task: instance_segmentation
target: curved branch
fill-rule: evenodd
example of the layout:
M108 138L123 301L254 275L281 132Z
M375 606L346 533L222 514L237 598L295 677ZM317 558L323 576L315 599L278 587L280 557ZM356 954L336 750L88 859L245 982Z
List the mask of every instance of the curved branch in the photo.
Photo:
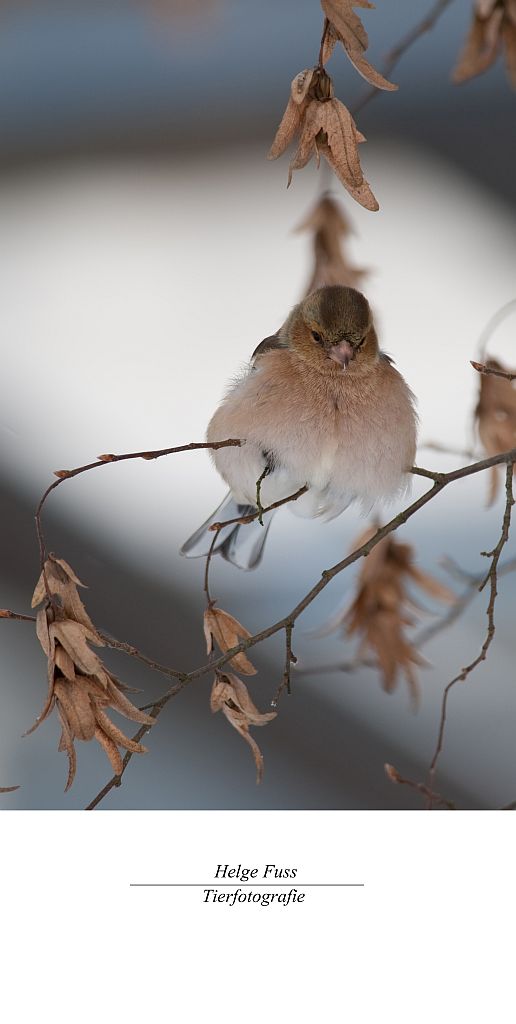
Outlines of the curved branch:
M482 363L476 361L470 360L471 365L476 371L485 376L494 376L508 380L510 382L516 380L516 373L504 370L497 369L489 367Z
M443 748L447 714L447 707L450 693L457 683L465 681L481 662L485 661L495 634L495 620L494 616L497 595L498 571L498 566L502 551L508 540L511 521L512 509L514 505L513 486L513 479L514 463L508 463L506 474L506 500L500 537L496 546L491 552L481 552L486 557L490 557L491 561L489 569L479 587L480 592L489 583L489 599L486 611L488 623L486 633L481 649L476 658L461 670L446 686L443 694L437 741L429 770L428 788L430 793L427 806L431 810L433 803L432 796L437 765Z
M42 510L50 494L66 480L71 479L86 472L114 463L137 459L149 461L173 454L202 449L210 449L214 450L229 446L240 446L244 442L240 439L229 439L217 442L193 442L188 444L151 451L144 451L120 454L104 454L98 457L97 461L69 470L59 470L54 472L57 478L46 490L42 496L35 511L36 529L40 554L40 565L44 580L48 599L52 603L44 566L46 558L46 548L41 523Z
M333 566L322 572L321 577L289 614L270 626L248 638L210 662L184 675L180 681L151 706L150 714L157 718L171 699L187 685L208 673L220 668L232 659L235 655L252 647L283 630L287 636L291 636L291 631L297 619L335 577L359 559L366 556L385 537L396 530L441 492L451 483L498 465L507 464L507 478L512 480L512 470L516 460L516 447L508 451L447 473L435 473L415 467L410 471L417 475L422 475L433 480L433 486L385 525L377 530L369 540ZM85 809L94 809L113 788L121 784L121 779L131 759L131 752L127 752L121 775L113 777ZM501 537L492 558L499 549L495 569L503 547ZM485 580L492 578L493 564ZM138 732L135 737L136 743L141 736Z
M376 532L369 540L343 559L321 573L321 577L290 612L275 623L241 642L215 659L189 673L161 665L141 654L134 646L104 636L109 645L139 659L153 669L177 679L177 683L152 704L150 714L157 718L169 701L191 682L225 665L236 655L260 643L282 630L286 633L286 651L285 688L289 682L289 668L292 660L291 635L297 619L334 578L359 559L366 556L378 543L405 523L450 484L498 465L507 465L506 495L507 499L501 536L495 550L489 553L492 561L483 585L490 583L490 599L488 607L488 631L480 655L448 685L444 694L438 742L430 770L432 783L443 742L448 694L456 682L463 679L485 658L494 635L494 612L498 563L503 548L507 542L513 501L512 492L513 467L516 462L516 448L445 473L437 472L414 466L410 472L433 482L432 487ZM41 512L48 495L65 480L108 463L137 458L152 459L179 452L203 448L215 448L246 443L238 439L229 439L221 442L197 443L149 452L102 456L99 461L68 471L60 471L59 477L45 492L36 510L36 518L41 553L46 553L41 529ZM124 758L122 774L112 778L87 808L92 810L114 786L118 786L132 756L129 750ZM23 615L4 609L0 617L32 621L32 617ZM305 488L268 508L269 509L298 498ZM145 731L139 730L134 738L137 743ZM243 519L250 521L260 514L260 509L256 514Z

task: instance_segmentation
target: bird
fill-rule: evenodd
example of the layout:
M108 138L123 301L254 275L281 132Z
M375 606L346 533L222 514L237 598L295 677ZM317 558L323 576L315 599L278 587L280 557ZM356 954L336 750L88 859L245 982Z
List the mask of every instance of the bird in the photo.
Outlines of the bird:
M380 350L370 305L364 295L352 287L336 285L319 287L295 306L280 329L257 345L250 362L229 387L207 428L207 443L233 438L241 438L241 446L222 447L210 453L217 470L230 489L220 506L185 543L180 552L189 558L208 554L211 548L241 569L252 569L261 561L273 510L245 525L232 523L214 534L209 526L251 514L306 488L306 492L286 506L297 515L332 520L354 502L367 514L379 500L392 500L408 493L417 440L417 418L414 395L389 356Z

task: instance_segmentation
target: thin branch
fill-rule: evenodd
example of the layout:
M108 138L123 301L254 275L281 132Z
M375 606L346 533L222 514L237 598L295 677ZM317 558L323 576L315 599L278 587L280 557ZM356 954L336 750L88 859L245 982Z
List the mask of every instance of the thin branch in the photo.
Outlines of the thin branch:
M162 665L157 671L167 671L179 681L154 704L152 713L157 717L171 698L192 681L226 664L237 654L259 643L280 631L293 627L297 619L335 577L360 558L366 556L383 539L402 525L451 483L498 465L505 464L509 467L507 473L507 503L502 535L496 549L492 554L492 566L485 580L491 580L491 596L488 612L493 631L487 638L488 642L478 660L483 659L494 634L494 602L496 598L496 571L501 551L506 541L510 522L509 494L512 501L512 467L516 461L516 448L443 474L414 467L412 471L415 475L421 475L434 481L432 487L380 529L365 543L345 558L323 572L320 579L287 616L253 636L244 640L218 658L189 673L181 673L177 670L167 670ZM196 447L219 447L230 444L240 444L240 441L226 441L205 445L189 445L153 453L135 453L129 456L115 457L109 461L120 461L124 458L154 457L179 451L191 450ZM441 745L446 713L446 705L450 684L443 698L442 727L439 738ZM46 497L64 478L58 479L45 493L39 504L37 512L39 517ZM106 463L100 462L69 472L74 475ZM120 648L137 657L144 658L127 644ZM114 777L106 790L120 784L120 777ZM130 760L130 751L124 761L124 771ZM440 752L439 743L433 767L433 772Z
M366 556L383 539L402 525L451 483L483 471L493 466L516 462L516 448L445 474L432 474L436 477L433 487L377 531L368 541L330 568L322 572L321 578L289 614L270 627L242 641L214 662L204 666L189 675L190 679L197 678L214 668L219 668L237 654L273 635L295 621L329 583L341 572L360 558Z
M512 382L512 381L516 380L516 374L509 371L496 369L485 365L476 361L470 360L472 367L478 372L483 375L490 375L502 378Z
M427 14L413 29L409 31L387 55L380 71L385 78L389 77L401 58L412 45L427 32L431 30L441 15L453 0L438 0ZM351 111L353 115L359 113L375 96L379 95L379 90L373 86L366 90Z
M98 634L107 646L111 649L117 650L130 656L140 661L153 671L157 672L170 678L175 678L181 681L185 680L186 674L174 668L166 666L148 657L133 645L116 639L108 633L97 630Z
M470 459L478 459L478 452L476 452L472 449L455 449L437 442L429 441L421 443L418 447L421 449L434 451L439 453L452 455Z
M488 612L493 631L490 635L489 645L494 634L494 602L496 598L496 572L501 551L507 539L512 505L512 468L516 460L516 448L446 473L439 473L414 467L412 473L433 480L433 486L375 533L368 541L335 565L322 572L321 577L289 614L267 628L244 640L218 658L188 673L162 666L141 654L136 648L106 636L106 641L109 645L141 660L151 668L177 679L177 683L152 705L151 714L157 717L172 698L191 682L226 664L237 654L284 630L287 638L287 650L292 656L291 643L291 632L297 619L334 578L361 557L366 557L379 542L396 530L451 483L498 465L507 464L507 503L502 535L496 549L492 553L492 565L485 582L491 580L491 596ZM128 458L155 457L165 454L202 447L219 447L242 442L232 440L208 445L195 444L149 453L134 453L130 455L115 457L106 461L121 461ZM37 508L38 523L44 502L49 493L67 477L60 477L45 493ZM115 776L102 791L104 795L121 782L121 776ZM69 475L75 475L106 463L101 462L69 471ZM3 617L16 618L32 621L32 617L12 612L6 609ZM269 507L274 507L298 496L305 491L305 486L299 493ZM131 752L126 753L122 775L131 759ZM96 807L103 797L96 797L91 804ZM135 738L137 743L143 734L139 731ZM293 658L289 657L289 668Z
M328 18L324 18L323 30L320 45L317 68L323 71L324 67L324 48L326 39L330 26L330 22Z
M133 755L131 751L127 751L122 762L122 772L118 775L114 775L86 807L85 810L94 810L113 788L117 788L121 785L123 776ZM154 703L150 709L149 713L153 718L157 719L171 699L177 695L187 684L190 680L185 679L177 683L175 687L168 691L164 696ZM132 738L137 744L142 739L149 730L149 726L142 726Z
M457 683L465 681L481 662L485 661L495 634L495 608L497 595L498 569L499 560L503 549L508 540L511 521L512 509L514 505L513 488L513 476L514 462L508 462L506 470L506 500L500 537L496 546L491 552L483 552L483 556L491 558L490 567L480 586L480 591L489 583L489 599L486 611L487 617L487 626L485 638L478 656L448 683L443 692L437 742L430 766L428 787L431 795L434 788L434 781L438 762L443 748L447 716L447 707L450 693ZM432 809L432 795L429 796L428 807Z
M295 624L288 624L285 628L285 666L282 679L275 696L271 702L271 707L277 708L282 692L286 689L287 693L291 695L291 670L292 664L296 664L297 658L293 652L292 647L292 632Z
M479 355L479 360L484 364L486 357L486 349L489 341L496 328L506 319L506 317L516 310L516 297L502 306L488 321L481 334L477 344L477 348Z
M402 776L396 768L389 764L385 764L384 767L385 772L390 781L397 785L405 785L411 788L428 799L431 797L436 805L440 805L450 810L456 810L456 805L452 802L438 794L433 792L425 785Z
M265 511L261 501L261 487L265 478L270 474L271 470L268 464L267 463L256 483L256 495L257 517L259 524L263 527L263 515Z
M209 590L209 573L212 557L214 552L214 548L218 538L219 530L214 535L212 539L208 553L206 557L206 562L204 578L204 584L203 589L205 594L208 607L211 607L214 603Z
M445 474L429 474L432 478L436 477L431 488L376 532L368 541L346 557L327 570L323 571L319 580L289 614L267 628L244 640L219 657L184 675L178 684L164 694L150 712L157 717L169 701L185 686L209 672L219 669L239 653L294 625L297 619L335 577L359 559L366 556L385 537L396 530L440 493L451 483L498 465L506 464L511 468L516 461L516 448ZM114 786L120 786L122 776L114 776L102 791L103 796L97 795L87 809L93 809ZM123 773L131 759L131 752L127 752L124 761Z
M216 523L210 525L209 530L218 532L223 528L230 525L237 524L245 525L250 523L259 518L260 512L258 509L256 512L243 516ZM262 516L270 511L274 510L288 503L296 500L308 491L308 485L305 484L294 493L282 499L276 501L268 506L261 509Z
M0 618L23 621L27 621L36 622L36 617L32 615L29 615L21 613L16 613L9 609L0 609Z
M229 446L239 446L243 443L241 439L229 439L218 442L204 442L194 443L151 451L144 451L120 454L104 454L98 457L97 461L69 470L59 470L54 472L57 478L46 490L42 496L35 511L35 517L36 529L40 553L40 564L48 600L51 605L52 601L45 570L46 549L41 522L42 510L50 494L66 480L71 479L84 473L113 463L137 459L149 461L173 454L202 449L210 449L214 450Z
M163 665L148 657L141 652L133 645L116 639L110 634L98 630L96 631L107 647L124 653L140 661L152 670L171 678L176 678L182 681L186 678L186 674L176 669ZM14 620L36 623L36 617L32 615L17 613L9 609L0 609L0 618Z

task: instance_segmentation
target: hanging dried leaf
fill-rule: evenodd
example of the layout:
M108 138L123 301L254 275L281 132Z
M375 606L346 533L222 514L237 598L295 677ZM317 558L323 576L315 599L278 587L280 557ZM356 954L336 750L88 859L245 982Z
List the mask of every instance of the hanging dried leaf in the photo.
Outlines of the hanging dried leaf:
M114 775L120 776L123 771L123 759L114 741L104 733L100 727L95 730L95 737L107 755L113 770Z
M516 89L516 7L515 0L477 0L474 7L472 23L462 51L452 76L455 83L460 83L486 71L493 65L500 51L504 49L507 72L512 86Z
M76 771L75 740L90 741L95 737L106 752L115 773L120 774L123 764L119 746L133 753L144 753L146 748L128 737L111 720L105 712L109 708L142 725L152 726L156 720L133 705L123 691L128 689L107 671L99 657L89 645L104 646L104 642L93 625L77 593L77 586L83 585L68 564L63 560L50 556L45 563L45 575L53 605L38 609L36 620L37 636L47 657L49 690L44 709L29 732L33 731L48 716L55 704L62 728L59 750L67 753L69 766L66 790L72 785ZM33 607L47 600L47 593L42 572L33 596Z
M235 728L250 747L252 751L257 773L257 784L261 781L263 774L263 757L259 747L249 731L250 726L262 726L267 724L276 717L276 712L260 713L251 699L246 686L237 676L231 673L221 673L217 672L212 689L210 700L211 711L215 713L221 710L231 725Z
M406 635L406 628L414 624L407 611L414 606L406 586L410 580L438 600L452 603L456 598L448 588L414 565L414 553L411 546L400 543L389 536L378 543L364 560L358 579L356 594L351 605L334 624L334 628L342 628L347 635L357 634L361 640L361 651L376 656L381 671L383 688L390 693L395 689L399 673L403 673L407 681L413 704L417 706L419 694L415 667L427 664ZM367 542L376 532L377 526L370 528L353 543L353 551Z
M204 630L207 646L207 653L211 654L213 650L213 642L215 641L221 652L224 653L236 646L243 640L251 638L251 633L237 620L230 614L212 604L206 610L204 616ZM247 657L244 652L240 652L230 660L229 665L246 675L255 675L257 670Z
M291 84L291 95L268 156L269 159L275 159L285 152L301 129L304 114L309 102L307 96L313 77L315 69L305 69L294 78Z
M474 413L479 437L487 456L492 456L508 450L516 445L516 390L509 380L497 376L479 374L479 399ZM492 504L498 493L500 478L503 467L493 467L491 471L488 504ZM487 368L503 371L512 372L495 359L489 359L484 362Z
M269 154L270 160L280 156L294 139L298 137L298 147L289 167L288 185L290 185L293 171L304 167L314 155L319 163L319 154L322 154L346 189L364 207L371 210L378 210L378 204L363 174L358 153L358 145L366 139L359 131L349 111L334 95L332 80L322 68L314 68L309 72L305 71L292 82L293 92ZM295 103L293 96L296 90L301 99ZM301 83L296 84L301 76Z
M297 229L299 231L308 231L312 233L313 256L313 269L307 286L304 293L306 295L321 287L331 285L341 285L358 289L367 271L354 267L348 260L343 241L351 232L351 227L342 207L327 194L320 199L309 215Z
M353 7L359 7L373 9L375 5L364 0L321 0L321 5L324 13L330 23L332 37L328 45L331 54L333 48L332 43L333 38L341 42L350 60L358 72L372 85L380 89L391 91L397 90L398 86L385 79L366 59L363 55L368 46L368 36L361 20L357 14L353 11Z

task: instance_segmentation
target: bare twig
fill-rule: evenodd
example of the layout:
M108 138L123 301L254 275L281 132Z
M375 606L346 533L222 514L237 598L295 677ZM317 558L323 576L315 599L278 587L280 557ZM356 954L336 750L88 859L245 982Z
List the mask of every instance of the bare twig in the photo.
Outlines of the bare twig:
M35 622L37 617L21 613L17 613L9 609L0 609L0 618L23 621L28 621Z
M209 530L218 532L224 527L235 524L245 525L251 523L259 517L259 509L256 512L243 516L216 523L210 525ZM294 493L269 505L261 509L262 515L278 508L286 504L294 501L307 492L309 486L305 484Z
M506 500L500 537L496 546L491 552L483 552L483 556L491 558L490 567L479 587L481 591L489 583L489 599L486 612L487 616L487 630L481 649L477 657L460 671L446 686L443 694L437 742L430 766L428 787L430 791L428 807L432 809L432 796L438 761L443 748L447 715L447 707L450 693L457 683L465 681L481 662L485 661L495 634L495 608L497 595L498 569L499 560L503 549L508 540L511 520L512 509L514 504L513 489L513 475L514 461L508 461L506 469Z
M209 573L212 557L214 552L214 548L218 538L218 531L214 535L212 539L208 553L206 557L206 562L204 578L204 585L203 587L208 607L211 607L214 603L209 590Z
M402 776L396 768L389 764L385 764L384 767L385 772L390 781L397 785L405 785L411 788L428 799L431 797L436 805L440 805L450 810L456 810L456 805L452 802L438 794L430 791L427 786Z
M475 370L484 375L490 375L502 378L512 382L512 381L516 380L516 374L509 371L497 369L478 362L471 360L470 363Z
M510 450L447 473L439 473L414 466L412 473L434 481L432 487L380 529L366 542L346 557L322 573L320 578L289 614L263 630L246 639L216 659L188 673L159 666L143 656L129 645L112 641L112 645L146 662L149 666L169 674L179 681L152 706L151 714L158 716L171 698L187 685L210 671L220 668L237 654L267 639L282 630L291 632L297 619L334 578L360 558L365 557L382 540L400 527L451 483L486 470L493 466L506 464L508 468L507 503L502 536L492 556L492 565L485 581L491 580L490 620L493 630L488 643L494 634L494 603L496 596L496 571L501 551L506 541L509 527L512 496L512 468L516 460L516 448ZM75 475L111 461L120 461L125 458L158 457L162 454L169 454L201 447L219 447L230 444L240 444L240 441L231 440L207 445L188 445L152 453L137 453L127 456L121 456L70 471L68 475ZM46 496L67 476L57 480L45 493L38 506L38 522ZM121 776L112 779L105 791L120 783ZM124 771L131 758L129 751L124 760ZM295 496L282 500L293 500ZM100 802L95 798L94 805Z
M458 449L436 442L429 441L419 444L418 449L429 450L444 454L448 454L465 458L474 459L479 457L477 452L472 449Z
M291 666L297 662L297 658L293 652L292 647L292 632L295 624L288 624L285 628L285 665L282 679L275 696L271 702L271 707L275 709L278 705L282 693L285 689L290 696L291 692Z
M229 446L239 446L243 443L241 439L228 439L220 442L195 442L184 445L150 451L144 451L120 454L105 454L98 457L97 461L69 470L60 470L55 472L57 479L46 489L39 502L35 512L36 529L40 553L40 564L48 600L51 605L52 600L45 571L46 549L41 522L42 510L50 494L66 480L71 479L84 473L113 463L137 459L149 461L173 454L202 449L210 449L214 450Z
M452 0L438 0L427 14L413 29L409 31L387 55L380 71L385 78L389 77L401 58L412 45L428 31L431 30L443 12L450 4ZM364 92L362 96L354 106L351 111L354 116L361 111L380 91L373 86Z
M516 448L445 474L415 469L416 475L423 475L433 480L433 486L419 498L377 531L368 541L330 568L322 572L320 580L315 584L289 614L267 628L244 640L215 659L184 675L180 682L162 696L150 712L157 717L169 701L173 697L185 686L209 672L220 668L228 662L237 654L265 640L288 627L293 627L298 618L334 578L357 560L368 555L371 550L385 537L396 530L434 498L451 483L486 470L495 465L507 465L510 469L516 460ZM120 785L121 777L114 776L104 789L102 797L97 796L88 808L93 809L113 787ZM124 772L131 758L129 751L124 759Z
M325 18L324 21L319 53L318 59L318 63L317 67L322 71L324 67L324 49L326 38L328 32L330 27L330 23L328 18Z
M106 645L108 647L126 654L140 661L153 671L171 678L175 678L181 681L185 680L186 674L174 668L166 666L148 657L133 645L127 643L116 639L107 633L97 630L99 635Z
M270 466L267 464L256 482L256 495L257 517L259 524L263 527L263 515L265 511L261 501L261 487L264 480L270 473Z

